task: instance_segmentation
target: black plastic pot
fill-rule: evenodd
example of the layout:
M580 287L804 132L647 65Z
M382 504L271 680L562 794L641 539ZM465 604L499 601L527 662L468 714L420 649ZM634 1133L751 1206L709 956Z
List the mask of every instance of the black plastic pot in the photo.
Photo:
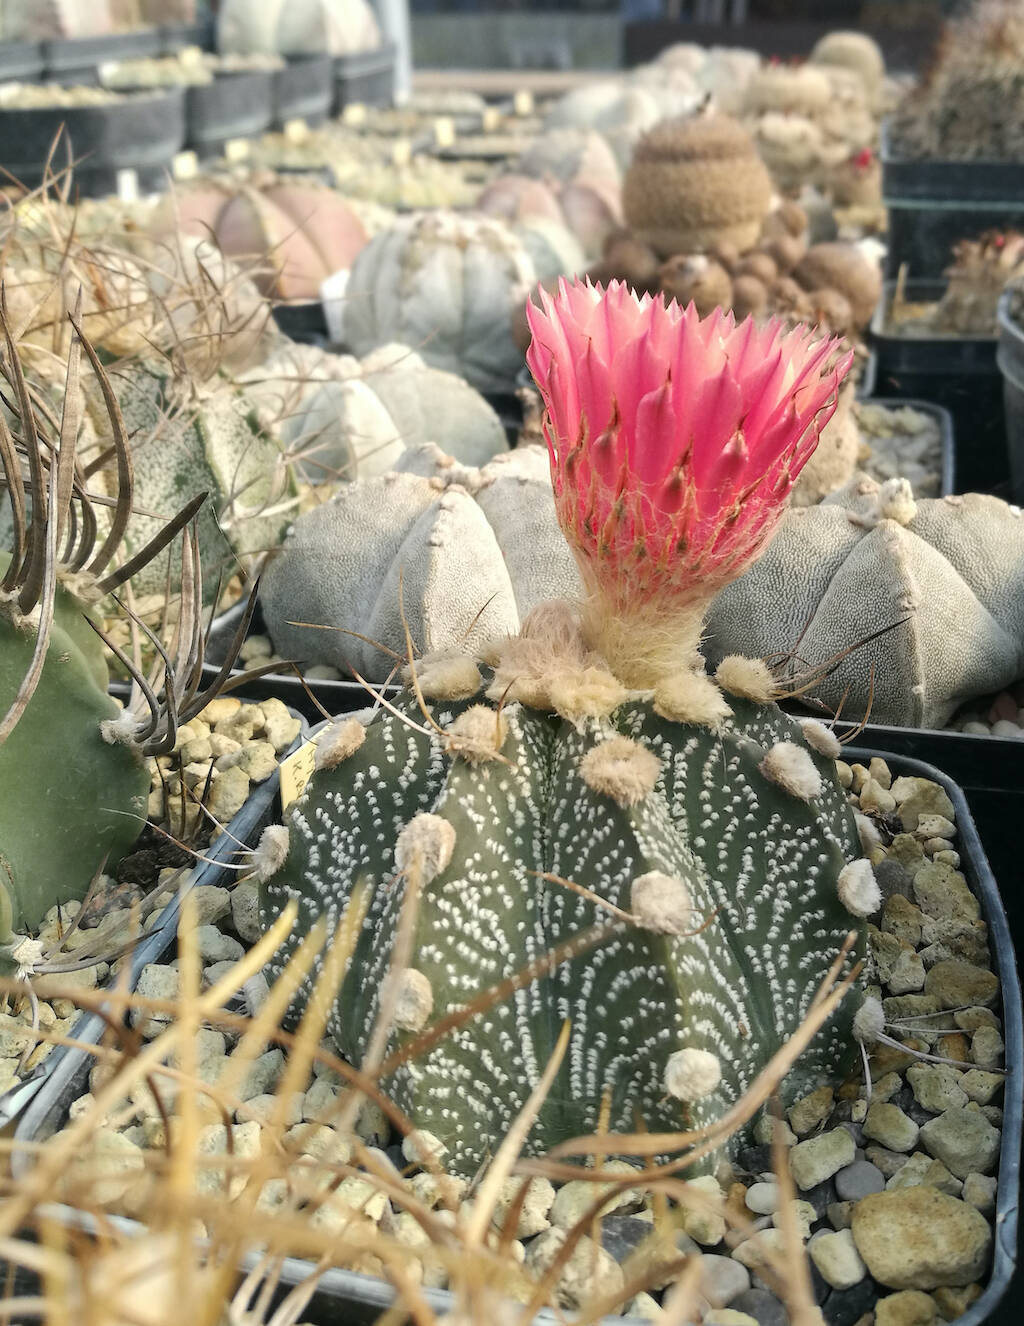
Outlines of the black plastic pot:
M185 97L182 89L167 89L131 95L110 104L75 107L0 108L0 140L5 146L3 167L28 187L40 184L53 141L61 137L51 163L51 170L63 170L74 161L74 185L81 194L93 196L118 192L120 171L132 170L136 175L140 191L162 187L174 156L185 144Z
M281 331L294 341L325 346L329 343L329 332L322 301L314 300L288 302L275 304L273 311L274 319Z
M44 68L43 48L41 43L1 41L0 46L0 82L14 81L33 82L41 78Z
M58 1045L25 1080L0 1095L0 1127L21 1114L16 1136L49 1137L66 1118L71 1102L85 1092L88 1073L94 1059L87 1051ZM239 843L255 844L263 827L274 819L279 787L278 772L258 786L221 835L203 852L207 860L197 862L185 889L219 883L235 860ZM165 907L155 925L137 945L131 961L130 989L134 989L143 967L159 959L176 939L181 894ZM82 1013L72 1030L70 1039L88 1045L98 1044L108 1025L98 1013ZM30 1157L22 1152L13 1165L19 1173L30 1163ZM307 738L304 727L292 749ZM118 978L113 978L109 988L113 988Z
M187 145L203 157L219 155L229 141L259 135L270 127L274 113L273 87L275 75L268 70L218 74L210 84L190 86L185 89Z
M870 350L864 359L859 380L856 385L856 396L859 401L873 397L877 387L878 369L878 358L875 350Z
M290 58L285 67L273 75L274 110L272 123L275 128L283 128L289 120L303 119L311 128L324 123L331 113L334 95L334 61L329 55Z
M957 483L959 491L991 491L1008 486L1009 474L1002 394L1002 380L996 361L997 337L901 336L887 326L896 282L886 282L883 295L871 325L872 341L878 357L878 393L900 399L919 398L942 405L952 414L957 442ZM946 286L943 281L907 281L904 296L909 303L931 302L940 298Z
M997 363L1002 379L1006 435L1011 481L1011 493L1016 502L1024 501L1024 331L1010 314L1009 295L1004 293L998 305L998 336Z
M926 763L874 749L850 747L845 756L866 764L874 754L884 754L894 773L928 778L942 785L955 807L963 872L980 903L989 931L995 970L1000 980L1007 1072L996 1206L993 1262L983 1293L954 1326L981 1326L991 1323L1015 1271L1024 1083L1024 1037L1020 989L1012 943L999 891L961 788L944 773ZM368 1326L392 1303L395 1294L385 1282L364 1274L332 1269L318 1278L316 1293L303 1314L312 1321ZM72 1101L82 1094L92 1059L85 1051L69 1050L33 1099L15 1131L15 1141L31 1145L46 1140L65 1122ZM290 1258L281 1267L281 1284L286 1288L302 1283L314 1272L310 1263ZM95 1231L99 1226L93 1217L66 1207L52 1207L54 1215L77 1227ZM453 1299L445 1290L423 1290L424 1296L439 1317L452 1309ZM641 1326L642 1318L617 1316L602 1319L601 1326ZM31 1166L31 1151L13 1153L15 1178ZM142 1227L122 1218L105 1218L122 1230L142 1234ZM554 1320L546 1312L536 1319L538 1325Z
M277 698L311 722L320 722L324 715L355 711L374 703L365 687L355 681L333 680L310 680L303 682L293 671L263 675L246 685L245 694L252 699ZM207 684L213 680L223 660L244 611L244 605L240 603L213 620L210 628L206 660L202 667ZM258 602L250 629L250 634L266 634L266 629ZM393 693L397 687L386 688L388 693Z
M161 31L155 27L131 32L75 39L53 39L42 43L42 50L45 80L69 85L99 83L99 66L110 62L151 57L161 54Z
M371 106L387 106L393 103L396 57L396 50L393 44L385 44L375 50L337 57L334 61L334 109L337 113L349 104L359 103Z
M889 409L908 407L933 419L940 433L941 461L939 497L955 493L957 467L956 463L955 432L952 415L949 410L930 401L907 398L898 399L875 396L870 403Z
M881 152L883 198L889 215L887 267L893 277L905 263L912 278L939 278L948 264L950 253L956 241L976 236L989 229L1024 228L1024 161L966 161L918 160L900 157L891 143L889 123L883 124Z

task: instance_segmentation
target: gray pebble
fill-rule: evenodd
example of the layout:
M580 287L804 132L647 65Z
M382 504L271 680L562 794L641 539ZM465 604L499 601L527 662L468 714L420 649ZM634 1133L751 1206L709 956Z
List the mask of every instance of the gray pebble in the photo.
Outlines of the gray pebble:
M139 997L161 1000L176 1000L180 993L180 977L177 969L156 963L144 965L135 990ZM129 1014L129 1020L132 1026L138 1028L145 1039L154 1039L170 1024L172 1014L168 1012L155 1012L150 1016L145 1009L133 1005Z
M842 1201L855 1201L870 1194L882 1191L885 1186L885 1177L878 1167L866 1160L859 1160L839 1171L835 1177L836 1192Z
M231 893L230 906L234 929L243 941L250 944L256 943L261 936L259 917L259 894L258 887L253 881L243 881L235 886Z
M822 1306L823 1315L828 1326L854 1326L866 1314L873 1310L878 1291L872 1280L868 1277L848 1289L833 1289Z
M601 1242L604 1249L619 1263L624 1263L641 1244L652 1236L653 1228L651 1223L633 1216L612 1214L604 1217L601 1223Z
M963 1180L969 1172L986 1173L992 1169L999 1155L1000 1133L978 1109L967 1106L951 1109L931 1120L921 1130L921 1141L927 1151L945 1164L952 1174Z
M236 940L230 936L223 934L217 926L210 924L198 926L195 936L200 958L205 965L225 961L236 961L242 957L245 951L243 946Z
M744 1312L755 1320L759 1326L789 1326L789 1318L783 1303L772 1293L764 1289L752 1288L737 1295L729 1305L730 1309L737 1312Z
M745 1202L748 1209L758 1215L770 1215L778 1209L779 1203L779 1192L777 1182L760 1182L752 1185L746 1192Z
M749 1290L751 1286L750 1271L733 1258L705 1252L701 1259L701 1273L700 1294L715 1307L731 1307L737 1296Z

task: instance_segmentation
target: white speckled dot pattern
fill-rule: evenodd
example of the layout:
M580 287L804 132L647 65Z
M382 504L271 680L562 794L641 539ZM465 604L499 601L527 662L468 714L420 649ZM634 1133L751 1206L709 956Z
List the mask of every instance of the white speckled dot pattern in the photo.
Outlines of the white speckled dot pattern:
M481 1014L397 1072L389 1085L400 1107L449 1147L452 1168L469 1173L496 1146L547 1064L564 1018L573 1022L569 1053L529 1140L534 1151L595 1127L604 1093L611 1098L611 1128L670 1130L702 1124L724 1113L799 1022L853 920L838 901L837 874L860 850L853 818L829 761L810 752L822 774L823 794L810 803L792 797L758 772L766 750L781 739L806 745L798 726L773 708L734 701L734 717L721 735L664 721L642 704L629 704L581 732L549 714L508 705L509 735L501 751L511 762L471 766L446 754L439 739L426 737L387 713L373 722L362 747L333 770L318 772L289 816L291 851L284 868L264 886L260 905L268 923L291 896L301 904L296 939L323 913L336 925L353 885L363 880L373 891L366 923L329 1027L343 1054L358 1063L373 1023L404 892L393 858L397 834L422 810L446 818L456 830L452 862L421 893L412 965L431 982L434 1020L600 921L612 928L604 942ZM677 937L630 926L576 893L531 872L562 875L626 910L634 878L654 869L685 881L702 932ZM618 733L639 741L662 762L657 787L640 805L625 809L588 787L578 770L586 750ZM690 1106L666 1098L663 1076L669 1055L685 1046L707 1050L721 1061L721 1086ZM794 1095L832 1074L853 1045L842 1009L835 1024L821 1033L791 1076ZM463 706L444 704L433 712L443 728Z

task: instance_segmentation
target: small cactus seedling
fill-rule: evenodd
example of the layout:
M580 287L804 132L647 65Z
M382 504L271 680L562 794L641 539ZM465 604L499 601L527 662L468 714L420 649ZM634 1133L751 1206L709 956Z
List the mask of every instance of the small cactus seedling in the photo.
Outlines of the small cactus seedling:
M334 926L356 888L373 890L369 910L329 1025L340 1050L369 1072L385 1065L385 1085L416 1126L435 1136L453 1170L470 1174L499 1142L552 1058L563 1021L571 1022L569 1048L528 1140L534 1151L598 1126L675 1132L718 1120L794 1030L875 895L842 889L843 870L860 855L855 824L831 765L839 743L820 723L800 727L770 704L770 676L760 662L733 658L711 680L697 651L707 604L763 548L833 406L849 357L836 363L834 343L717 313L706 319L625 288L564 285L532 312L531 368L547 403L546 431L559 522L579 565L586 600L541 603L514 637L491 643L476 658L450 652L425 656L407 670L412 693L379 715L336 722L319 739L315 775L286 818L287 851L261 872L264 923L298 900L296 938L324 916ZM787 1086L797 1092L837 1069L854 1044L842 1011L804 1053ZM474 995L504 982L507 1000L471 1017ZM432 1019L447 1020L448 1034L416 1041ZM382 1060L382 1046L404 1051L394 1062Z
M2 322L7 352L0 367L10 386L9 413L0 412L0 487L12 512L12 547L0 555L0 915L6 932L36 925L55 902L81 897L105 861L112 865L137 837L145 817L149 778L143 756L169 749L187 687L192 700L198 668L189 589L197 573L194 529L185 541L189 570L185 572L176 657L160 663L168 682L162 702L156 696L161 684L142 679L129 707L121 710L108 694L107 658L90 611L157 555L193 520L206 495L195 498L117 570L111 567L130 517L133 495L131 454L117 402L101 363L73 319L76 331L69 354L62 418L58 421L25 377L8 323ZM108 410L117 483L106 536L99 538L95 491L76 451L81 414L79 359L84 347Z

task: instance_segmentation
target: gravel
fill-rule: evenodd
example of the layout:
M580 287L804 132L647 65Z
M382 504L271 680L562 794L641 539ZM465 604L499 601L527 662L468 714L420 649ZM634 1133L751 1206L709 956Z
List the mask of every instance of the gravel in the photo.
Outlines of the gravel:
M880 483L897 476L909 480L916 498L940 496L942 467L941 433L935 416L908 406L891 406L872 401L856 403L855 414L861 438L860 468Z

